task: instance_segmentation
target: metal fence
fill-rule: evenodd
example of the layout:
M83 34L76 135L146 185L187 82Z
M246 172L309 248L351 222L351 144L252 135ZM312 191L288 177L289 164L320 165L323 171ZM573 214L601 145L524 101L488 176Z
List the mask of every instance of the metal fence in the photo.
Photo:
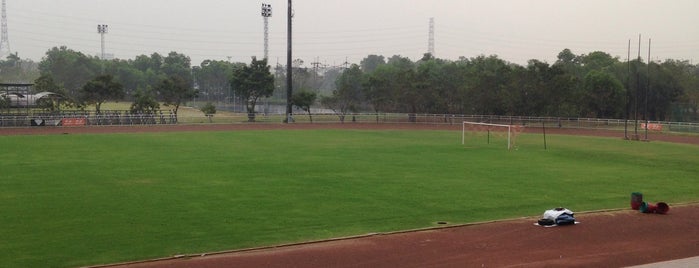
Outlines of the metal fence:
M346 114L342 116L332 113L308 114L294 114L292 118L294 123L367 123L416 124L434 124L459 125L464 121L504 124L523 125L544 125L552 127L592 129L622 130L626 127L642 129L647 125L645 121L614 119L576 118L477 115L428 114L376 113L364 113ZM66 126L66 123L74 123L87 126L98 125L154 125L177 124L232 124L249 123L249 116L245 113L229 113L210 116L189 114L176 116L172 111L159 111L151 113L142 113L134 114L128 111L104 111L100 113L77 111L55 113L28 113L0 114L0 127L60 126ZM649 121L647 126L652 126L655 131L691 133L699 133L699 123ZM257 113L254 119L255 123L283 123L287 118L286 114L275 113Z
M80 111L66 111L68 112L50 113L22 113L0 114L0 127L60 126L81 126L104 125L144 125L167 124L177 124L177 117L171 112L165 112L161 111L149 113L132 113L128 111L103 111L99 113Z
M544 124L548 127L591 129L622 130L626 127L633 129L636 125L640 131L647 122L639 120L580 118L536 117L479 115L428 114L374 113L365 113L347 114L342 117L336 114L323 113L310 115L304 114L293 114L294 123L314 123L318 124L329 123L365 123L416 124L429 124L460 125L464 121L520 125L540 125ZM208 123L221 124L248 123L248 114L236 114L234 115L215 115L211 117L199 116L179 117L179 123L198 124ZM654 131L695 133L699 133L699 123L670 122L658 121L649 121L648 126L658 126ZM255 123L283 123L287 118L285 114L266 114L260 113L255 116Z

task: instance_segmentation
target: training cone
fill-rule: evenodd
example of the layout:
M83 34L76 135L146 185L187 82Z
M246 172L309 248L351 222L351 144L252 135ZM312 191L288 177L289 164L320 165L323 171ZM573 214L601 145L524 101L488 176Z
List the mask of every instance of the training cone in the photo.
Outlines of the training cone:
M639 211L643 213L656 213L657 209L657 205L645 202L642 202L639 208Z
M657 208L655 212L659 214L667 214L670 208L668 204L663 202L659 202L658 204L657 202Z

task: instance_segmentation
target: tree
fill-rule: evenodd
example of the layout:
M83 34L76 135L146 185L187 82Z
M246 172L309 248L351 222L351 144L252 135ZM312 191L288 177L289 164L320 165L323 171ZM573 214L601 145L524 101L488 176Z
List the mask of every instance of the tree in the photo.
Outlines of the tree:
M567 65L571 64L573 65L577 64L577 56L571 52L573 51L567 48L563 50L557 55L557 59L556 64Z
M245 100L249 123L255 121L255 107L258 100L263 97L268 97L272 95L274 91L274 78L270 72L270 66L267 65L267 59L259 60L253 57L251 64L242 68L234 70L230 83L232 89L241 99Z
M87 104L94 104L96 107L96 112L100 113L101 104L109 100L118 100L124 97L124 93L123 86L119 83L115 81L111 75L100 75L89 81L81 88L80 95L80 102Z
M77 91L84 85L93 78L97 76L101 69L100 60L94 57L87 56L80 52L75 51L63 46L59 48L55 47L48 51L39 66L41 75L51 75L57 84L66 89L66 91L71 97L75 97L78 93Z
M198 92L192 87L190 82L179 76L175 75L163 80L158 84L156 85L154 89L158 94L166 106L174 106L174 113L177 117L178 110L181 104L185 102L186 100L191 99L197 96Z
M57 94L57 97L43 98L40 106L48 110L53 111L59 111L62 105L70 106L74 105L75 101L66 96L65 90L58 86L50 75L42 75L34 81L34 89L38 92L51 92Z
M293 67L292 70L292 83L294 89L315 89L319 87L318 79L318 73L312 69L301 67Z
M457 113L462 110L459 107L463 100L462 96L459 95L460 89L465 84L463 72L463 68L456 64L432 57L430 53L426 53L424 59L419 61L415 74L413 102L417 112L436 113L442 114L451 113Z
M12 53L5 59L0 61L0 81L9 82L22 82L33 81L39 76L38 65L32 61L27 59L25 60L20 59L17 53Z
M42 75L34 81L34 89L38 92L51 92L61 94L63 90L57 85L52 76L48 75Z
M140 57L141 68L147 67L145 74L145 79L160 79L153 88L163 102L167 106L174 106L173 113L177 116L179 108L186 100L191 99L197 96L198 92L194 89L193 84L192 74L190 66L190 58L185 55L175 52L171 52L164 58L155 52L148 61L145 57Z
M549 71L551 75L548 85L548 91L550 94L548 96L551 108L546 110L544 115L562 117L577 116L579 113L579 107L576 94L578 91L580 80L572 74L565 71L561 66L553 65Z
M491 56L479 56L470 60L467 75L471 81L468 87L468 97L473 113L478 114L491 114L500 115L505 114L506 109L501 96L508 89L507 86L511 85L511 80L512 68L507 62L493 55Z
M194 66L193 71L199 88L200 94L204 95L207 101L223 101L230 91L230 83L231 75L233 71L234 65L225 61L217 61L205 60L198 66Z
M586 113L581 116L587 116L601 118L619 118L623 113L625 91L624 93L624 88L620 81L613 76L603 71L593 70L586 75L584 82L585 93L583 101Z
M516 101L507 100L508 112L514 115L547 116L576 116L579 114L576 109L571 108L571 105L579 101L579 98L573 98L573 85L574 77L566 73L561 65L556 64L552 65L536 60L530 60L525 69L517 66L513 67L513 80L509 86L508 95L518 95Z
M145 72L148 70L152 70L158 72L161 70L163 63L163 59L161 55L157 53L153 53L150 57L146 55L140 55L135 58L133 62L134 67L140 71Z
M310 109L310 107L315 101L317 97L316 93L307 91L306 90L302 90L295 93L292 95L291 103L297 108L307 112L309 116L310 121L312 124L312 117Z
M133 60L132 64L134 68L140 71L143 75L143 77L146 87L149 86L153 87L168 77L167 75L162 72L163 61L163 57L158 53L154 53L150 56L144 55L137 56L135 60Z
M209 120L210 124L212 122L212 118L217 111L216 108L217 107L210 102L209 102L201 108L200 111L202 111Z
M583 67L583 73L587 74L591 71L595 70L602 71L611 71L617 62L619 62L618 59L613 57L607 53L599 51L595 51L587 55L581 55L579 59L581 64Z
M395 55L388 59L387 65L391 66L393 68L389 75L393 81L390 85L390 95L392 99L393 109L395 111L415 113L416 108L415 104L417 95L415 94L416 88L415 89L416 83L415 64L408 58ZM411 120L415 118L412 116Z
M183 54L178 53L173 51L168 54L168 56L163 59L163 63L161 66L161 70L163 74L169 77L177 76L185 80L187 83L192 84L193 79L192 76L191 65L191 61L189 57Z
M375 55L369 55L360 62L361 70L365 73L371 73L375 70L380 66L386 64L385 60L383 56Z
M395 82L397 82L395 78L397 74L398 70L394 65L383 65L379 66L371 73L367 75L363 88L364 92L363 93L367 100L372 106L376 116L377 124L380 116L377 114L381 111L387 112L391 111L393 102L393 96L392 94Z
M127 96L129 96L139 89L145 89L150 86L147 82L144 72L136 68L132 62L124 60L114 60L110 61L102 62L105 66L105 74L109 74L115 77L113 78L123 85Z
M297 89L305 89L312 90L317 93L322 94L323 90L330 93L333 89L328 89L327 85L333 85L335 80L327 80L332 82L326 84L326 78L321 76L318 69L315 67L319 66L319 63L312 68L302 67L304 62L302 59L295 59L292 64L292 88ZM285 98L286 94L286 76L287 78L286 68L278 64L275 68L275 83L278 87L275 96L279 96L279 98ZM330 71L325 73L330 75L337 74L337 72Z
M671 61L669 60L661 64L662 68L669 68L665 66L676 66L670 68L671 72L676 75L679 83L684 90L684 94L679 97L674 109L673 110L673 116L671 120L682 121L691 121L695 122L699 121L699 65L692 65L686 61ZM656 71L651 70L651 74Z
M333 110L343 123L347 113L357 111L358 108L362 100L362 94L363 74L358 65L354 64L340 76L336 82L337 90L334 91L332 96L326 96L321 99L321 103L327 108Z
M151 90L146 90L138 89L134 94L134 101L130 108L131 113L154 113L159 110L160 104L157 102L153 93Z
M668 60L660 64L650 62L650 68L646 69L650 71L649 84L650 88L646 88L647 94L642 94L648 96L647 102L648 104L647 111L649 120L668 120L671 109L673 103L678 101L683 96L688 96L685 92L690 91L692 86L696 87L696 84L692 84L691 78L687 77L691 71L691 66L687 63L678 61Z

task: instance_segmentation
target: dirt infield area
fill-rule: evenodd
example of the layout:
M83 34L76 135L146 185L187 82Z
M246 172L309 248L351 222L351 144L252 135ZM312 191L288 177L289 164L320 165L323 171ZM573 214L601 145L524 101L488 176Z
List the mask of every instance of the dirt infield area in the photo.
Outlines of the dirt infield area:
M189 255L157 260L107 266L132 268L143 267L622 267L699 256L699 204L683 205L670 204L671 208L668 214L643 214L637 211L626 210L575 214L580 224L547 228L534 225L536 218L527 218L457 226L446 225L442 228L383 234L371 234L363 236L291 245L226 252ZM461 125L368 124L232 124L228 125L186 125L131 127L29 128L0 129L0 135L47 135L93 133L128 133L178 131L221 131L334 128L339 129L420 129L461 130ZM614 131L579 129L547 129L546 133L616 137L623 138L623 132ZM651 134L648 140L699 144L699 136ZM541 129L529 128L526 132L541 132Z

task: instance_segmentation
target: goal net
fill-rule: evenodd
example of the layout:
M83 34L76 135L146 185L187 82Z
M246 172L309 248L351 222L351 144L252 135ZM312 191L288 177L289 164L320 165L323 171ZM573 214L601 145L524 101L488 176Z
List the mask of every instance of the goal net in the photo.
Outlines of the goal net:
M466 144L467 140L474 142L495 143L499 143L506 144L508 150L515 148L517 138L524 129L524 126L520 125L513 125L495 124L463 121L462 140L462 144Z

